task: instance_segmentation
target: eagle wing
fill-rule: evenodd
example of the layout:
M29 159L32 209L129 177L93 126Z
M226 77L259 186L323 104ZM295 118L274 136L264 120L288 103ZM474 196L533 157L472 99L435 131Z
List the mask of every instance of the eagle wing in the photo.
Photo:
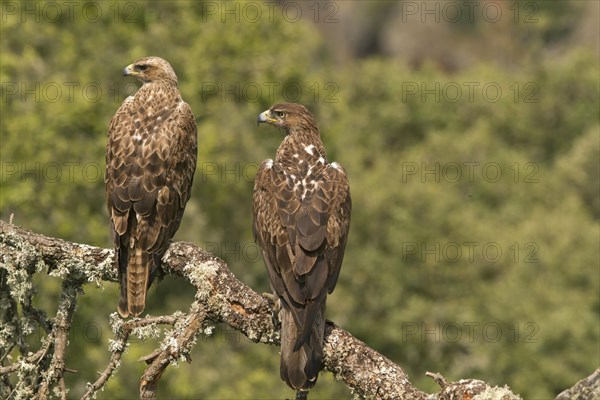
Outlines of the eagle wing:
M349 186L345 171L337 163L330 164L325 167L314 188L303 196L300 195L293 177L289 177L278 164L268 160L263 162L257 173L254 191L254 217L253 228L255 237L261 248L273 289L284 302L291 312L297 325L301 331L294 346L295 351L307 340L311 332L311 328L327 294L334 290L342 263L350 222L351 203Z
M196 165L197 149L197 132L194 118L190 108L185 102L181 101L174 107L168 107L157 104L150 105L161 111L152 118L148 118L144 107L136 107L131 96L122 105L109 124L109 141L107 145L106 158L107 167L105 179L107 195L107 206L110 217L114 243L118 253L117 259L121 284L121 300L118 308L126 317L128 308L135 316L143 310L146 291L157 271L169 241L178 229L186 203L190 197L191 186Z

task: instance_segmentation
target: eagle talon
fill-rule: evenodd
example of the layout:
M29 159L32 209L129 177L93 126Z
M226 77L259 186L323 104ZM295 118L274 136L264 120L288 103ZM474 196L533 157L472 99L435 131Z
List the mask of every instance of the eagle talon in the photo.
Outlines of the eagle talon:
M262 293L262 295L269 303L272 308L272 321L274 328L274 330L279 331L281 328L281 323L280 319L279 314L281 310L281 302L278 296L274 293Z
M278 298L276 294L267 292L264 292L260 294L269 302L269 304L273 307Z

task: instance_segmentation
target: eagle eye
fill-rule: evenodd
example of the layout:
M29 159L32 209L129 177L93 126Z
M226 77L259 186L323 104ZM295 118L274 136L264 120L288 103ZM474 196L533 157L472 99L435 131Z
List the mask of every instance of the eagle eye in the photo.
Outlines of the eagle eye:
M282 111L278 111L280 112L277 112L277 116L280 118L281 118L285 117L286 113Z
M142 72L147 70L148 69L148 65L146 64L139 64L141 65L136 65L136 69L137 69Z

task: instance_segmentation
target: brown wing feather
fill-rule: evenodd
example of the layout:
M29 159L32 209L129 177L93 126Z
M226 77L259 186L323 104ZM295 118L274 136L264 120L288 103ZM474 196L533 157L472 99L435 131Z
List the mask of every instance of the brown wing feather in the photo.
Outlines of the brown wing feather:
M278 172L271 167L272 160L268 160L262 163L255 178L255 186L253 196L253 230L255 238L261 248L273 288L279 295L288 297L286 287L283 281L282 270L291 270L291 252L288 235L284 226L280 220L280 216L277 210L277 199L272 195L277 185L283 185L284 181ZM288 217L284 213L284 218Z
M277 164L268 167L269 163L264 162L258 172L255 180L254 201L254 228L255 236L262 250L273 288L288 304L296 322L299 327L311 327L318 313L320 302L334 289L341 266L350 222L351 203L348 182L344 171L330 166L326 168L318 189L301 201L294 195L293 187ZM305 341L310 333L308 328L299 339L298 346Z
M113 239L117 252L117 263L121 280L121 298L118 311L124 316L140 314L144 308L146 291L156 273L169 241L178 229L185 206L190 196L190 191L196 164L197 150L197 137L195 121L189 106L185 102L174 103L172 98L165 96L161 101L161 96L155 95L155 102L142 108L130 98L124 102L111 121L109 128L109 142L107 146L107 165L106 178L107 204L113 230ZM151 119L144 112L150 107L160 111ZM178 106L169 108L169 102Z
M273 289L283 301L280 315L282 323L281 338L281 378L295 389L308 389L315 383L323 355L322 346L324 331L326 294L333 291L341 268L350 222L351 203L348 183L344 169L331 164L325 168L316 189L301 201L294 192L294 186L286 177L282 169L268 159L259 168L255 181L253 211L254 216L253 227L255 238L259 243Z
M329 204L329 213L330 217L327 223L327 247L325 250L325 259L327 260L328 268L327 288L329 293L333 292L338 279L342 264L351 221L351 209L352 207L349 184L345 170L338 164L334 165L330 164L327 169L324 179L323 186L328 189L323 191L327 196L327 204Z

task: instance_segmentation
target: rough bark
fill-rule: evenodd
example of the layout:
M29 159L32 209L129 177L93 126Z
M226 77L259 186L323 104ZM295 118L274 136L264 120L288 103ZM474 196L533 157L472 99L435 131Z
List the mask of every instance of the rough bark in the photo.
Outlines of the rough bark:
M600 368L598 368L588 377L583 379L575 384L574 386L561 392L556 398L556 400L589 400L600 399Z
M0 398L58 397L66 398L63 376L67 370L64 359L68 343L66 339L77 299L83 285L105 281L116 282L117 277L112 264L113 251L36 234L0 220L0 316L2 324L0 341ZM273 325L271 306L265 298L235 278L221 259L191 244L179 242L171 245L163 260L164 272L187 279L196 289L195 298L187 313L177 312L172 315L124 320L114 313L110 317L115 336L109 348L111 355L109 363L95 382L89 384L83 399L92 398L116 371L131 334L142 337L160 323L174 326L163 340L163 346L142 359L149 364L140 381L140 398L156 399L160 376L172 361L189 361L189 352L196 343L196 338L210 322L223 322L255 342L279 345L279 336ZM439 375L432 374L442 388L438 394L427 394L414 387L400 367L328 320L325 337L325 368L346 384L355 395L362 398L415 399L444 399L473 397L485 398L520 399L507 388L492 387L481 381L469 380L448 383ZM33 287L31 277L45 271L64 280L57 314L51 318L32 306ZM33 324L42 327L47 334L37 350L31 351L24 340ZM17 384L12 387L6 376L16 372L19 377ZM9 355L17 347L20 356L11 362Z

